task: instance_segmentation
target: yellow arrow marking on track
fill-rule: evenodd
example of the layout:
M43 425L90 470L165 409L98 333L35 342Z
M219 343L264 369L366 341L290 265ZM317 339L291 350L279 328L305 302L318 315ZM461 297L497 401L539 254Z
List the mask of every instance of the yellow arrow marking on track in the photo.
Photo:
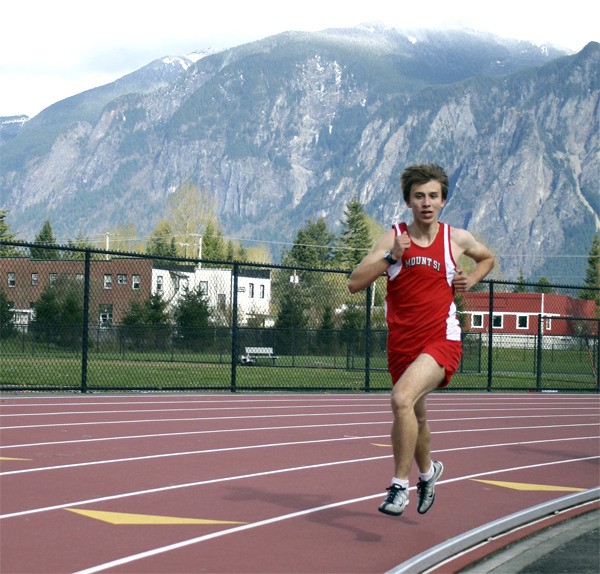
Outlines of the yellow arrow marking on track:
M581 488L569 487L561 486L545 485L522 483L512 482L496 481L473 479L478 482L484 483L511 489L525 491L552 491L577 492L584 491L587 489Z
M195 524L209 525L230 524L246 524L243 522L225 521L205 519L184 518L176 517L113 512L86 510L67 508L68 511L101 521L116 525L172 525Z
M0 457L0 460L22 460L22 461L26 460L30 460L32 459L20 458L4 457Z

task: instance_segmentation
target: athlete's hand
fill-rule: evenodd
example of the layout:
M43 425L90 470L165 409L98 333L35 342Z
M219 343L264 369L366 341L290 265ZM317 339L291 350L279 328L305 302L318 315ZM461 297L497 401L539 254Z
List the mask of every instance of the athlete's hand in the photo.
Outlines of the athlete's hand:
M400 235L395 237L394 242L392 253L395 259L400 260L403 254L406 249L410 248L411 242L410 237L407 232L404 232Z
M472 286L470 283L468 275L460 268L457 268L455 273L453 282L455 290L460 292L464 292L469 290Z

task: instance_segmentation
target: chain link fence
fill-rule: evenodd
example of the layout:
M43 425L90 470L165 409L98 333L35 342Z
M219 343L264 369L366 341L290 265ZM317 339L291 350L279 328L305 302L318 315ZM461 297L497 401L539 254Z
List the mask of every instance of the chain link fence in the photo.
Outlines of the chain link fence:
M43 258L32 259L30 248L39 256L39 244L0 242L13 251L11 257L0 257L0 389L4 391L300 391L367 392L389 391L391 381L387 369L384 299L386 285L383 276L362 294L350 295L347 289L348 272L238 262L193 260L58 246L44 246ZM473 291L456 297L463 329L463 358L449 390L598 392L600 314L594 301L581 299L583 288L564 286L540 286L485 280Z

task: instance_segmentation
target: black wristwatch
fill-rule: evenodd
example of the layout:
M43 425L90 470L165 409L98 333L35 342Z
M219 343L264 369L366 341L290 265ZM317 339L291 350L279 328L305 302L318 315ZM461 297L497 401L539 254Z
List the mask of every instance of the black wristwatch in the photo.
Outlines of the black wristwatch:
M392 252L393 251L389 250L384 254L384 257L385 261L389 263L391 265L393 265L397 263L397 260L393 258Z

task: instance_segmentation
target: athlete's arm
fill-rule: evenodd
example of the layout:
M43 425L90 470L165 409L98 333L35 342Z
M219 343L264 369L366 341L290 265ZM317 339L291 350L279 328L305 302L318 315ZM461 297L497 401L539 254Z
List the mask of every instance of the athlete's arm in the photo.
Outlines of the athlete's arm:
M488 274L494 266L495 262L494 256L490 250L480 242L475 239L472 234L465 230L456 228L451 228L451 238L453 250L453 255L456 262L463 254L475 261L475 265L469 274L458 268L454 278L454 286L457 291L468 291Z
M396 257L393 251L395 234L393 229L390 229L380 237L369 254L366 255L350 276L348 286L350 293L354 294L364 289L370 285L388 269L390 265L384 258L385 253L391 249L395 259Z
M384 258L386 252L391 251L392 257L396 260L400 260L405 249L410 248L410 236L405 232L398 236L396 236L394 229L390 229L380 237L371 251L361 262L351 274L348 285L349 290L353 294L362 290L370 285L388 269L390 265Z

